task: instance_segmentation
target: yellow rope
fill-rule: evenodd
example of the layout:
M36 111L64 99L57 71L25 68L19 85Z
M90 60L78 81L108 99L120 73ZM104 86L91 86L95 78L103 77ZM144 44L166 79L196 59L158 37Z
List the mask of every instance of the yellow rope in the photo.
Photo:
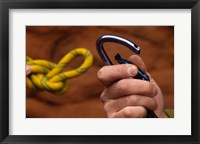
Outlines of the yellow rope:
M73 50L68 53L56 64L55 63L44 60L33 60L29 57L27 55L26 60L26 65L30 65L32 70L31 74L26 77L26 83L27 87L33 90L46 90L52 92L59 93L57 94L62 93L66 91L69 85L68 80L69 79L79 76L87 71L90 67L92 65L93 59L91 52L84 48L78 48ZM66 66L76 57L81 55L84 56L85 59L81 66L73 70L62 72L65 66Z

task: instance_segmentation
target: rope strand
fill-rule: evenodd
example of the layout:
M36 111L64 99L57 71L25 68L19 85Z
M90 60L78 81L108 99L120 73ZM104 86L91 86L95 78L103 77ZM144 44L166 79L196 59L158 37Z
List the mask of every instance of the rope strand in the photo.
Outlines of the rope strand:
M87 71L91 66L93 62L93 57L91 53L91 52L84 48L78 48L73 50L68 53L56 64L55 63L44 60L34 60L27 56L26 59L26 65L30 65L32 70L31 74L26 77L26 83L27 87L33 90L45 90L59 94L65 92L68 88L69 83L69 79L77 77L81 75ZM62 72L65 67L75 58L82 55L83 57L84 55L84 61L81 65L81 66L73 70Z

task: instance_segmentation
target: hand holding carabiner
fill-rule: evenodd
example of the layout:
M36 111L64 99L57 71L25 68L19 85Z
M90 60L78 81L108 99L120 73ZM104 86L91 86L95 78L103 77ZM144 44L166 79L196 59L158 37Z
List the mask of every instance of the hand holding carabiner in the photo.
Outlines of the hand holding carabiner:
M105 88L100 97L104 105L104 109L106 113L109 118L140 118L147 117L148 112L147 109L153 111L155 111L163 105L162 101L158 101L157 102L156 97L160 97L161 95L160 89L156 85L152 84L152 81L150 82L142 80L135 79L131 78L137 75L138 69L138 65L137 61L139 61L139 63L142 63L139 56L134 55L130 59L130 61L135 63L134 65L132 64L127 64L115 65L105 66L100 69L98 73L98 77L101 82L104 86ZM140 64L139 68L143 70L145 69L144 65Z
M109 65L100 69L98 73L98 77L99 79L105 87L105 88L101 96L101 100L102 100L104 104L104 108L109 118L110 117L142 117L155 118L157 117L154 112L154 110L159 117L166 117L163 111L164 103L162 94L158 86L153 79L149 79L146 70L144 63L141 58L137 55L132 55L129 61L125 60L118 55L116 58L117 61L123 65L113 65L106 53L103 46L103 42L115 42L123 45L127 47L137 54L139 54L140 50L138 46L123 38L109 35L106 35L97 40L97 50L105 65ZM144 80L137 80L142 79ZM134 79L131 78L134 77Z

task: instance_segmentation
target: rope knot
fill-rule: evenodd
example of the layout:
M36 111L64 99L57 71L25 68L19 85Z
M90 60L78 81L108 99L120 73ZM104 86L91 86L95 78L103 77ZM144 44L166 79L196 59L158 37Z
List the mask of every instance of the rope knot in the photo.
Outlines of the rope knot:
M30 65L32 69L32 73L28 76L26 78L26 83L27 87L33 90L46 90L52 92L58 93L62 93L66 91L68 87L69 83L69 79L79 76L86 72L91 66L93 61L93 57L91 53L91 52L84 48L78 48L73 50L68 53L56 64L55 63L44 60L34 60L27 56L26 59L26 65ZM81 55L84 56L85 59L81 66L73 70L62 72L65 67L76 57Z

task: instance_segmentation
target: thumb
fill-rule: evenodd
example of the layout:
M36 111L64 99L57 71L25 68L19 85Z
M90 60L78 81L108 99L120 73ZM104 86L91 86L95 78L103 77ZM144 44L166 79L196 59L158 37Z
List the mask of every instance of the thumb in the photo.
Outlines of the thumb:
M97 75L99 79L102 83L103 85L107 87L111 85L113 83L121 79L125 79L127 78L134 77L137 73L138 70L136 66L131 64L119 64L121 65L117 65L105 66L100 69Z
M145 65L143 61L140 56L136 55L132 55L131 57L130 55L129 61L133 63L135 65L143 72L146 74L147 74L147 70Z

